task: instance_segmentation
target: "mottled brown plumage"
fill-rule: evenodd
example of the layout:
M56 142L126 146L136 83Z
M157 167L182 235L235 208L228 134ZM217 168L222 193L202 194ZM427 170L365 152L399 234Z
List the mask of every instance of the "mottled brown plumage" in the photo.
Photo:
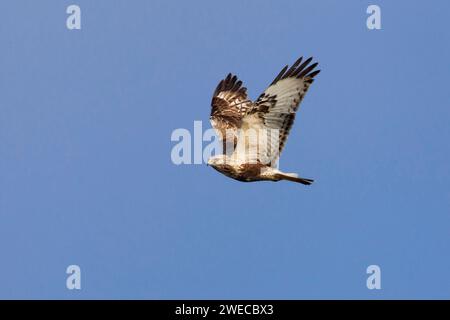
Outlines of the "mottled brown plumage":
M236 76L229 74L226 78L220 81L213 95L211 106L212 106L211 111L210 120L213 126L217 131L224 143L223 146L225 150L227 140L231 140L233 143L233 150L237 142L237 133L242 123L242 118L251 104L251 101L247 99L246 87L242 87L242 81L238 81Z

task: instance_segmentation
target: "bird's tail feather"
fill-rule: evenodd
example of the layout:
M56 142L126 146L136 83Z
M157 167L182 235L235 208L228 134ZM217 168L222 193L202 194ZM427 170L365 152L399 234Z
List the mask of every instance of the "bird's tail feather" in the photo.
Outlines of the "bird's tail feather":
M282 180L286 180L299 183L306 185L311 185L314 181L315 180L298 177L298 175L294 173L280 173L278 174L277 174L279 179Z

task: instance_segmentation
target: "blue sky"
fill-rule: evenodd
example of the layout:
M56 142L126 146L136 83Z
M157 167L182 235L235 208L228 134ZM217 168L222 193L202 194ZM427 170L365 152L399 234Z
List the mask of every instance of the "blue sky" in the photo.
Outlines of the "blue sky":
M450 148L450 92L448 88L450 46L448 22L449 1L237 1L29 1L1 1L0 11L0 298L38 298L213 299L222 298L287 299L332 298L339 299L450 298ZM323 70L304 99L281 160L281 168L317 180L311 187L286 182L247 184L228 179L205 165L174 165L171 161L171 132L178 127L192 130L195 120L202 120L208 129L211 95L219 80L229 72L237 73L248 88L250 97L256 98L285 64L291 63L301 56L315 56ZM67 290L65 268L73 263L82 267L82 290ZM82 8L82 30L66 29L66 6L75 3ZM366 29L366 8L370 3L381 6L382 30ZM366 267L373 264L381 266L381 290L366 289Z

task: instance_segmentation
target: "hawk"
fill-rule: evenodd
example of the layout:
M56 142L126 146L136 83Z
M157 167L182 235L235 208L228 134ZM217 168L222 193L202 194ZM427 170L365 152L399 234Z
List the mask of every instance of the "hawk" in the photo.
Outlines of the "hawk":
M223 148L222 154L213 156L208 160L208 164L218 171L227 176L240 181L247 182L267 180L272 181L288 180L306 185L310 185L314 180L299 177L296 173L284 173L277 168L278 161L294 121L297 109L304 96L320 70L314 70L319 63L312 63L312 57L305 60L301 56L291 67L285 66L275 78L266 90L253 102L248 99L246 89L236 75L229 74L225 79L221 80L214 92L211 104L211 110L210 121L222 142Z

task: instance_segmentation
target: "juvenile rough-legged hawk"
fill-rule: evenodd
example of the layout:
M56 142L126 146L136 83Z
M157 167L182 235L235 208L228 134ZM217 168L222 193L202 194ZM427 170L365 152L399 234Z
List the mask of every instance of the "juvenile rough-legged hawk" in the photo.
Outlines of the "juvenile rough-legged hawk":
M308 185L312 183L312 179L300 178L297 174L281 172L277 167L277 161L284 146L294 121L297 109L305 94L320 70L314 70L319 63L310 64L312 57L302 62L302 58L298 59L291 67L285 66L272 82L268 88L253 102L247 98L246 88L242 86L242 82L234 75L230 74L219 83L213 95L210 121L223 143L223 153L212 157L208 161L208 165L225 175L237 180L246 182L266 180L273 181L287 180Z

